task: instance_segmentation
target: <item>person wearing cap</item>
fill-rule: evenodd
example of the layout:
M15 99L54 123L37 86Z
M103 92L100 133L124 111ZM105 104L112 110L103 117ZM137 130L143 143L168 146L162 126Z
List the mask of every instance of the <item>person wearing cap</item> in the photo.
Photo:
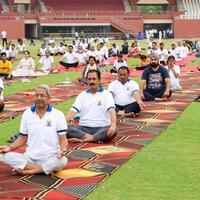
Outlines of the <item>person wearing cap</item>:
M171 95L170 84L170 77L168 71L163 67L159 65L159 59L157 55L152 55L150 58L150 66L144 70L142 75L140 87L141 91L141 98L147 101L155 101L153 100L159 101L168 99Z
M144 104L141 98L139 91L139 87L137 83L129 78L130 71L129 71L128 67L124 66L123 66L119 68L118 73L118 80L112 81L109 85L108 90L113 96L116 108L116 112L118 116L125 117L133 117L142 110L145 108Z
M110 73L117 73L119 68L123 66L124 66L128 67L126 62L127 61L123 60L123 54L122 53L118 53L118 57L114 62L113 67L114 68L110 69Z
M34 97L33 95L34 105L26 109L22 116L20 127L20 135L12 144L4 146L0 146L0 153L4 153L0 160L12 167L12 171L13 175L31 175L40 173L51 174L55 171L59 171L63 169L66 165L68 161L65 155L67 150L68 142L66 138L67 126L66 120L64 114L60 111L54 108L50 104L50 90L48 85L39 85L35 90ZM23 146L26 146L26 150L24 154L13 151Z

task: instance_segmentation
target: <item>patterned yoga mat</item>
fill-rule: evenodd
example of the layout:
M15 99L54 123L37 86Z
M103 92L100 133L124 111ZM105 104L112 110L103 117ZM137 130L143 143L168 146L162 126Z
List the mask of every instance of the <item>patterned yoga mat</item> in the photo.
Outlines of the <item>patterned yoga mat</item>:
M5 97L5 106L4 110L0 115L0 122L3 122L14 118L22 114L22 112L33 104L32 100L33 98L34 91L35 90L32 89L21 92L18 92L13 95ZM76 80L75 82L69 83L62 83L50 86L52 94L51 99L51 104L55 104L59 103L64 102L76 96L83 90L84 90L84 86L79 83ZM102 74L102 84L105 85L116 78L111 75L112 74L107 75Z
M103 144L96 144L92 143L84 144L70 144L68 152L66 156L70 161L64 170L55 174L55 176L47 176L43 174L28 176L11 176L11 169L2 163L0 165L0 199L8 199L10 200L26 198L52 200L78 200L85 196L99 185L104 180L142 148L149 143L171 124L186 108L200 92L200 78L198 74L192 73L184 73L181 79L183 91L173 94L173 97L169 101L163 102L148 102L146 109L135 118L118 119L118 127L119 133L111 142ZM18 151L22 152L23 148Z

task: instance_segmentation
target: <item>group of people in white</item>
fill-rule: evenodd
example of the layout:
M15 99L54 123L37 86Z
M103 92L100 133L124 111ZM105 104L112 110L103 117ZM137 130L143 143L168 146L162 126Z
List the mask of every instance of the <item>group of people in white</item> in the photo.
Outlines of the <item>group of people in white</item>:
M172 43L170 49L166 49L164 43L160 42L159 47L155 41L148 43L148 48L146 56L141 55L141 49L139 45L135 40L129 48L128 42L127 44L126 40L120 49L116 44L111 44L110 48L102 42L100 44L98 40L93 43L88 43L88 40L76 38L71 45L66 46L64 42L60 42L60 47L58 48L55 45L55 40L51 39L49 41L49 47L48 49L44 43L39 50L39 56L40 54L39 62L41 71L47 73L53 69L54 60L54 56L58 54L64 58L59 63L66 68L81 66L85 66L82 74L79 80L82 84L87 84L86 74L90 70L99 70L103 63L105 64L109 56L117 57L114 61L113 66L110 71L112 73L117 74L120 67L124 66L128 67L127 63L125 59L123 59L124 55L134 58L134 57L142 59L144 56L147 64L143 69L150 65L150 60L151 56L155 56L159 60L159 65L167 69L171 80L170 87L171 90L181 90L181 86L179 81L180 71L179 63L183 60L193 52L192 47L188 43L184 41L182 42ZM6 78L12 78L12 76L21 76L23 82L30 82L30 80L25 78L26 77L35 76L35 71L39 68L35 64L35 60L31 56L29 51L23 50L24 56L20 61L18 65L15 69L12 69L12 56L8 57L10 50L7 49L12 49L13 52L17 51L14 44L6 44L5 49L1 51L0 70L0 76L4 76ZM57 53L53 55L52 47L58 49ZM23 41L19 40L19 44L23 44ZM131 51L134 54L130 54ZM194 44L198 44L197 42Z
M66 156L68 142L92 142L101 143L109 141L115 137L117 133L117 117L134 117L146 107L144 101L164 101L171 97L173 91L181 90L179 79L180 73L180 68L176 63L190 54L190 49L186 50L185 45L177 44L177 46L173 43L171 49L165 50L163 42L158 49L157 43L153 42L147 53L147 57L149 60L149 66L143 71L140 85L130 78L130 70L119 49L116 55L118 56L114 62L113 73L117 73L117 79L110 83L107 90L101 86L101 74L98 64L101 63L101 59L108 60L108 49L104 43L99 43L95 46L91 43L89 47L84 44L77 46L77 51L75 44L69 45L67 52L61 42L59 47L63 47L63 52L59 51L64 60L59 62L66 68L73 67L77 67L80 63L85 65L81 80L87 84L88 88L79 94L71 108L67 113L65 118L61 112L50 105L51 91L47 85L40 85L35 89L34 98L34 105L26 110L22 117L20 128L20 136L12 144L0 147L0 153L3 153L1 160L12 167L12 173L15 175L26 175L44 173L48 175L65 168L68 161ZM16 73L34 72L35 68L34 60L30 56L29 50L24 52L25 57L20 61L19 66L16 70L12 71L13 76ZM50 49L40 50L40 61L44 71L49 69L53 62L52 52ZM27 146L24 154L13 152L16 149L25 145ZM71 124L78 112L79 116L79 125L75 125ZM2 99L3 93L3 85L0 80L0 94ZM53 40L49 46L55 48ZM42 45L42 49L46 47Z

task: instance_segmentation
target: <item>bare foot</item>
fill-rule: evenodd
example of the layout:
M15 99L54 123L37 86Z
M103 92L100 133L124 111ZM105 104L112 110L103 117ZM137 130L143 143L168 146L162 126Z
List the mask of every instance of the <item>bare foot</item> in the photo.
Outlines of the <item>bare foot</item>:
M75 138L71 138L67 140L72 143L80 143L84 141L81 139Z
M125 112L121 110L122 111L118 111L117 114L117 116L122 117L126 116L125 115Z
M155 101L166 101L167 99L167 97L162 97L164 98L155 98Z
M21 175L23 170L21 169L14 169L16 168L12 169L12 175Z
M136 117L136 114L132 112L128 113L125 113L125 117L129 117L132 118Z

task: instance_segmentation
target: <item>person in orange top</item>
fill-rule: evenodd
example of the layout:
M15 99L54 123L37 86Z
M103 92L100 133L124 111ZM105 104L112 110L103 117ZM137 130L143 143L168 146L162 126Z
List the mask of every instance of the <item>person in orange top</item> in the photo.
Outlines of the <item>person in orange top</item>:
M143 70L149 66L150 62L149 57L148 59L146 55L141 55L140 58L140 63L136 68L136 70Z
M7 79L12 78L11 71L12 73L12 63L8 60L7 59L6 53L4 52L1 53L0 68L0 76L6 77L4 78Z

